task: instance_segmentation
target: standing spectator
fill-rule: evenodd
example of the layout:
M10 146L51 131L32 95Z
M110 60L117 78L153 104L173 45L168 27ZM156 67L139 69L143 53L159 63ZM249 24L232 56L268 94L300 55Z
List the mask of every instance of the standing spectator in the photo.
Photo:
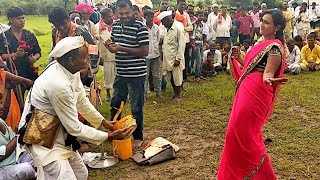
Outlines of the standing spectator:
M146 21L142 14L141 15L140 9L137 5L133 5L132 7L133 13L136 19L140 21L144 24L146 25Z
M314 2L313 1L312 6L309 10L310 24L311 28L314 29L315 29L316 25L319 20L318 15L320 13L318 9L316 7L316 2Z
M208 20L208 12L204 12L203 27L203 32L206 36L205 42L207 42L211 39L211 35L210 24ZM207 45L206 43L205 45Z
M148 87L148 80L150 75L152 75L152 79L154 84L154 91L156 92L156 96L160 98L161 98L161 83L162 73L160 56L159 47L160 34L159 31L159 26L153 23L154 14L152 10L149 9L144 11L144 17L146 20L146 24L148 29L149 35L149 52L147 57L146 58L147 68L147 72L146 91L147 93Z
M239 23L239 31L238 29L239 36L239 40L241 44L242 44L245 39L247 39L251 40L251 33L253 34L254 23L251 16L248 15L244 6L243 8L242 6L241 11L241 15L238 19Z
M292 34L294 25L294 16L293 12L289 9L288 8L288 2L286 1L285 0L282 4L282 12L286 22L286 26L284 31L284 35L288 36L288 38L292 38Z
M299 14L296 18L296 24L297 34L301 36L303 40L306 40L307 37L309 32L310 24L309 25L310 21L307 11L306 13L306 6L302 6L301 5Z
M213 41L212 41L209 46L209 49L205 51L204 50L203 57L203 61L206 61L208 56L208 52L209 54L210 52L214 54L214 59L212 61L214 67L216 72L218 72L222 71L222 55L220 51L216 48L217 46L217 44Z
M260 16L262 19L262 13L268 10L268 7L266 3L262 3L261 6L261 10L258 12L260 12Z
M76 11L71 11L69 14L69 16L72 22L78 25L81 25L81 20L82 18L80 13Z
M286 45L287 43L287 46L289 53L287 57L287 63L286 72L294 74L299 74L301 72L300 63L300 51L299 47L295 45L295 41L292 39L288 39Z
M143 143L143 110L145 94L145 82L147 73L147 69L145 57L148 55L149 49L149 40L147 27L140 21L135 19L132 8L132 4L130 0L118 0L116 4L117 11L119 15L119 19L113 23L111 37L113 41L107 41L105 44L109 51L116 54L115 58L116 60L116 69L117 75L113 86L114 92L111 102L111 118L112 120L120 107L121 102L127 100L129 94L132 115L137 120L137 128L133 134L134 139L132 148L137 149L141 147Z
M220 14L216 17L215 18L213 24L213 28L215 31L217 36L216 37L216 42L220 44L221 47L224 41L228 42L228 43L230 47L230 31L232 26L232 22L231 18L227 13L227 7L224 5L222 5L221 10L221 14Z
M82 26L78 26L70 20L69 16L67 12L64 8L56 7L58 8L55 8L48 14L49 22L53 24L55 27L52 31L52 43L53 49L57 43L62 39L66 37L77 36L83 36L86 42L87 42L92 45L96 45L93 38L87 29L86 29ZM81 70L81 79L84 86L90 87L93 78L92 74L89 69L88 67L88 69ZM96 68L98 66L97 64L99 56L97 55L90 54L91 66L92 68Z
M253 5L252 9L249 14L251 17L254 23L252 36L252 40L256 39L255 38L256 35L258 38L261 37L260 30L260 22L261 24L260 18L259 7L259 3L255 1L254 3L253 1Z
M11 26L9 30L5 31L6 36L8 41L9 54L7 54L7 50L4 41L3 36L0 36L0 55L3 60L8 62L10 58L11 58L18 71L18 75L34 81L38 76L38 68L34 67L34 63L40 59L41 55L41 50L37 40L34 34L28 30L24 29L25 24L25 20L24 9L17 7L8 8L7 17ZM21 84L22 97L25 93L25 91L29 88ZM13 70L9 63L7 63L8 69Z
M216 76L217 74L216 70L215 72L215 66L214 68L213 62L215 54L214 52L209 52L206 59L202 64L201 76L205 77L209 77Z
M241 2L237 2L236 5L236 9L235 13L234 18L238 20L242 13L241 14L242 9L241 11L242 7Z
M112 17L113 17L113 13L111 9L107 8L102 10L101 15L102 19L100 21L97 25L97 27L99 30L99 40L100 40L98 45L99 51L99 56L100 60L103 64L103 71L104 87L106 88L106 92L107 94L105 100L110 102L111 98L111 90L113 89L113 85L115 78L116 74L115 61L115 54L110 52L104 45L105 41L111 38L111 32L113 20Z
M159 11L157 11L154 15L154 20L153 20L156 25L160 26L161 22L157 17L161 12L166 11L169 5L168 0L161 0L160 3Z
M301 50L301 61L302 63L300 65L302 70L311 71L316 71L320 69L320 46L316 45L315 42L315 35L313 34L311 34L307 36L308 44L304 46Z
M177 0L177 5L178 9L175 16L177 17L182 15L186 21L185 25L184 23L185 38L185 42L186 44L184 54L185 63L185 68L183 71L183 79L186 80L187 80L187 76L190 66L189 66L191 58L191 47L189 33L191 33L193 30L193 26L190 17L186 11L186 0Z
M191 40L191 42L195 56L195 79L198 83L199 82L206 79L201 76L201 64L202 60L203 50L204 43L203 43L206 38L204 33L203 32L203 26L202 22L204 17L204 12L200 10L197 13L197 21L194 23L193 28L193 32L190 38Z
M78 4L75 8L76 11L80 12L81 16L81 24L91 35L95 43L97 42L98 34L98 30L95 25L91 20L89 20L90 17L93 13L93 9L89 4L85 3L80 3L82 4Z
M218 16L218 12L219 8L218 9L218 4L213 4L213 12L211 12L208 16L208 21L210 24L211 35L211 39L209 39L210 41L214 40L215 42L216 38L216 33L213 27L214 23L214 19Z
M231 40L233 44L237 42L238 40L238 36L239 22L238 20L234 18L235 12L234 10L231 10L230 13L232 21L232 27L230 31Z
M172 15L172 11L165 11L160 13L158 17L166 28L167 29L164 34L163 47L163 69L164 73L169 81L170 81L174 91L174 95L171 100L174 102L178 102L182 99L181 94L181 88L183 80L183 70L185 65L184 62L184 56L185 42L184 31L178 23L173 19Z

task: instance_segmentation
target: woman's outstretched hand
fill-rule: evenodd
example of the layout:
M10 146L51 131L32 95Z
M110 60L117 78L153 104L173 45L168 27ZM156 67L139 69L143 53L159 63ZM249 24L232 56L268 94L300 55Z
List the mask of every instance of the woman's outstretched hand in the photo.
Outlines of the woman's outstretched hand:
M264 78L264 83L265 83L271 86L276 86L282 84L286 84L288 82L288 78L284 77L280 78Z

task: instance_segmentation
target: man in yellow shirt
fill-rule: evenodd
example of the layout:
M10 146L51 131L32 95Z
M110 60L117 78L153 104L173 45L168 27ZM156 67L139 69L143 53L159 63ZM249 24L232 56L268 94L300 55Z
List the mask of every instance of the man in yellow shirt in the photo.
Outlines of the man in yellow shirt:
M288 2L286 1L285 0L282 4L283 9L282 12L285 19L286 25L286 26L284 30L285 35L286 35L290 38L292 38L293 25L294 17L293 12L289 9L288 8Z
M311 71L319 70L320 68L320 46L316 45L315 42L315 35L313 34L309 34L307 38L308 44L303 47L301 51L301 59L302 63L300 65L302 70Z

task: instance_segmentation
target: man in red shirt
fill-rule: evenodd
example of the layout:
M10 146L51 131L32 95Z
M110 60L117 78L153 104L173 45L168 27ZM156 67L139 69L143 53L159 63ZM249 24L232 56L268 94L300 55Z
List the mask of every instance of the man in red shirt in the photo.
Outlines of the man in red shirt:
M241 15L241 10L242 6L240 2L237 2L236 5L237 8L234 16L235 17L233 18L238 20Z
M251 35L254 25L254 23L251 16L248 15L246 10L243 6L241 9L241 15L238 19L239 23L239 27L238 31L240 43L242 44L245 39L249 39L251 42Z
M169 3L168 5L168 0L161 0L160 3L159 11L154 14L154 18L153 19L154 23L158 25L158 27L161 23L161 22L157 17L160 13L167 10Z

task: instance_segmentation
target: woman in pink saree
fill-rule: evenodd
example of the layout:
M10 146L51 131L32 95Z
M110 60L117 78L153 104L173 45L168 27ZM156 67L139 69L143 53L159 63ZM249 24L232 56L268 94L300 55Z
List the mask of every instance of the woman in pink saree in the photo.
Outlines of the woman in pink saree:
M280 85L288 81L288 78L283 78L283 74L285 62L285 56L283 35L283 31L285 27L285 21L280 11L276 10L273 10L264 12L262 20L260 32L263 36L263 40L255 45L247 54L244 60L241 58L238 47L232 54L233 58L237 60L232 60L232 72L237 82L236 87L236 94L226 134L224 147L218 173L218 180L237 180L250 179L259 180L263 179L270 180L276 179L276 177L266 150L262 135L262 128L267 121L272 111L277 98ZM238 62L243 66L242 71L239 67Z

